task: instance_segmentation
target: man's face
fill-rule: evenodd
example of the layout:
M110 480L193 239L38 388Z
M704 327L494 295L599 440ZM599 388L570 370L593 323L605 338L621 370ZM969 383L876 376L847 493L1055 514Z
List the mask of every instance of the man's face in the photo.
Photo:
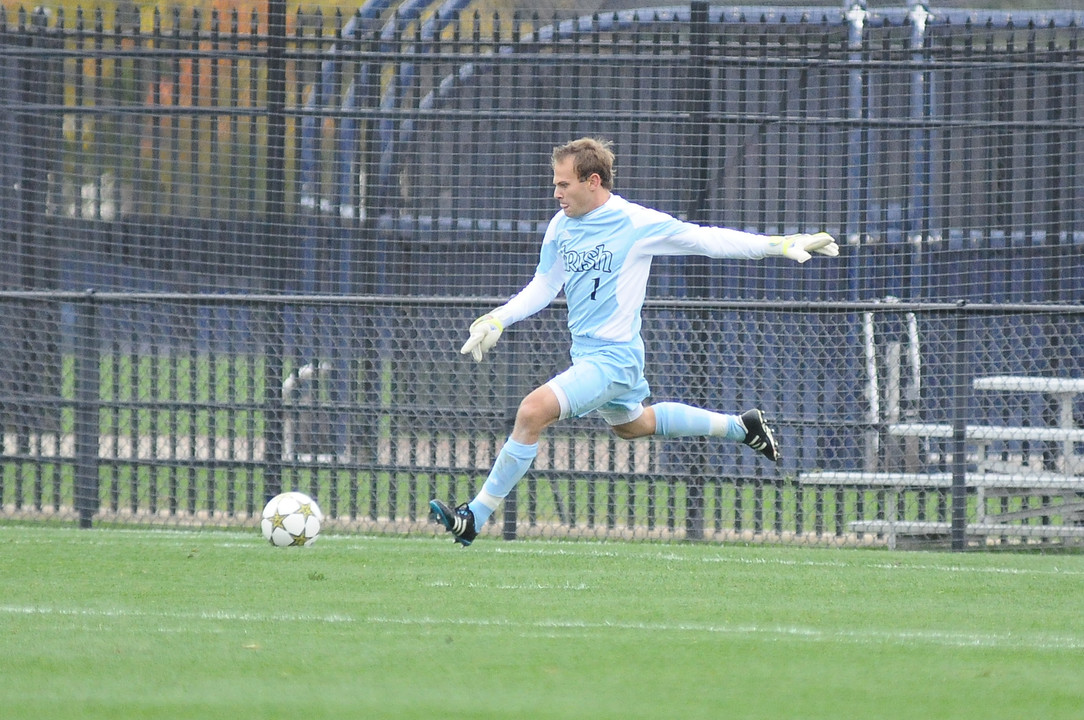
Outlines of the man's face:
M606 199L598 175L591 175L587 180L579 181L573 166L575 160L571 157L566 157L554 165L553 170L554 197L559 203L566 216L574 218L579 217L600 206Z

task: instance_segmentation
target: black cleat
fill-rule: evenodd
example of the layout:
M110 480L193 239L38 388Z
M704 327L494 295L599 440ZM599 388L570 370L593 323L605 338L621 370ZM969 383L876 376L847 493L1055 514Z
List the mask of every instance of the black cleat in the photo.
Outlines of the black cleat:
M430 511L435 520L443 525L445 529L452 533L455 541L468 547L477 536L473 514L466 503L462 503L454 508L439 500L434 499L429 502Z
M746 431L746 436L743 442L769 459L774 462L779 462L780 455L772 431L767 424L762 413L759 409L751 409L741 415L740 420Z

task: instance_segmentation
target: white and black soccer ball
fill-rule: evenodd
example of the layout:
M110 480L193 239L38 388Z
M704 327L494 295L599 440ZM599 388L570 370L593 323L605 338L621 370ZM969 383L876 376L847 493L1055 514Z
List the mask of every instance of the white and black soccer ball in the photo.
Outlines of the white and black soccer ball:
M302 546L312 545L318 537L324 516L317 503L305 493L291 491L282 493L271 499L265 506L262 513L261 526L263 536L273 545L279 547Z

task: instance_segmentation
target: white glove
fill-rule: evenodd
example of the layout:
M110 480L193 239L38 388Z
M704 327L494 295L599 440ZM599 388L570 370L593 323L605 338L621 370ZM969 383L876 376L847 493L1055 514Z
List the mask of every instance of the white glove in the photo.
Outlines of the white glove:
M504 326L502 322L492 314L485 314L474 321L469 328L470 336L460 350L461 354L466 354L470 353L476 362L480 362L484 354L494 347L503 332Z
M838 256L839 250L834 238L826 232L820 232L813 234L795 234L784 236L771 236L769 240L769 254L787 257L800 263L804 263L812 257L813 252L832 257Z

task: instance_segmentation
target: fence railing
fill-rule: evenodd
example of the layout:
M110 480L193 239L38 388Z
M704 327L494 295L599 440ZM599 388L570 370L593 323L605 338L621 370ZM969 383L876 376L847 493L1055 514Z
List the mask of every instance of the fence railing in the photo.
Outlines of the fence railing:
M608 136L619 150L619 192L688 219L767 232L825 228L854 243L902 258L928 243L935 249L1035 248L1078 254L1084 223L1084 76L1079 72L1084 18L1080 12L1011 13L901 8L715 8L705 3L567 18L438 13L431 3L412 3L401 15L374 1L351 16L265 16L156 12L152 23L117 15L18 14L0 25L0 222L14 246L13 262L0 270L2 286L24 289L358 293L396 291L375 268L424 263L442 266L422 249L435 242L487 242L496 233L537 227L551 214L546 163L551 146L584 132ZM480 252L463 284L473 292L510 292L517 287L494 254ZM83 253L62 263L57 249L73 236L87 239ZM143 256L168 258L193 270L178 277L170 263L139 264ZM927 288L916 281L891 294L919 300ZM877 278L890 278L892 268L876 267ZM1008 301L1058 301L1049 295ZM530 256L533 243L513 250ZM481 283L495 275L504 286Z
M933 524L920 533L970 543L996 501L1001 520L983 536L1071 541L1083 530L1079 498L1084 497L1084 390L1079 337L1084 337L1084 310L1079 306L853 303L782 307L764 302L656 301L646 308L653 397L677 397L731 411L758 404L773 418L785 455L777 469L737 444L664 440L618 441L590 419L562 423L547 434L534 467L494 528L505 536L743 539L823 544L898 541L901 522ZM375 532L433 532L424 505L430 497L468 497L480 487L523 394L565 363L560 319L547 316L510 331L490 364L476 365L455 353L458 331L477 310L477 302L446 297L391 302L382 297L239 296L0 292L0 318L31 318L51 340L23 360L42 381L35 387L3 384L3 454L0 458L0 516L39 520L160 525L250 525L265 499L282 488L302 488L317 497L336 528ZM298 356L297 329L316 322L331 324L342 343L311 359ZM991 393L977 380L992 377L1034 378L1015 392ZM985 436L973 427L1016 428L1018 436ZM158 335L154 320L167 312L171 318L169 336Z

